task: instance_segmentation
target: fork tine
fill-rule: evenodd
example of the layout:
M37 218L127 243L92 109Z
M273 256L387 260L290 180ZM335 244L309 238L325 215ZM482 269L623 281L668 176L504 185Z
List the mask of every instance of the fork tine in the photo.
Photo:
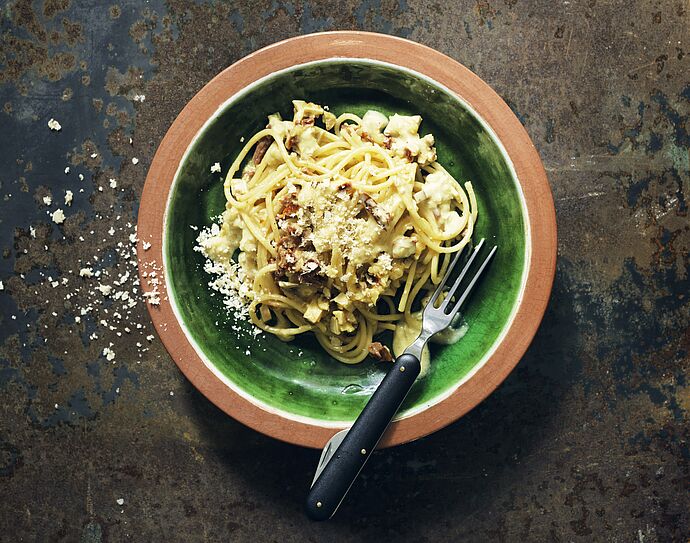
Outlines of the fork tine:
M479 268L470 282L465 289L462 295L456 304L449 313L449 317L452 319L457 313L459 309L469 295L469 294L486 267L493 256L497 249L497 246L494 246L489 254L485 259Z
M458 251L448 268L443 278L427 304L427 307L433 308L435 302L445 286L452 272L461 256L465 252L463 248L463 250ZM485 240L482 238L475 248L474 250L476 254L476 252L483 244Z
M462 280L465 276L479 252L483 244L484 240L483 238L480 243L478 243L464 267L456 279L449 291L443 302L439 307L440 310L444 310L449 305L453 295L454 295L458 288Z

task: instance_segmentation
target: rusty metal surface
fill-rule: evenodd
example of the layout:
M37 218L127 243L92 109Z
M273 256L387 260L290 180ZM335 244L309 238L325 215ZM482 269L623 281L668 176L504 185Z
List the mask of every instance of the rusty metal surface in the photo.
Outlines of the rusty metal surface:
M387 538L403 541L686 541L690 533L688 486L688 435L690 335L689 221L690 8L685 0L639 1L560 1L486 0L456 3L376 0L360 2L179 2L117 0L113 3L15 0L5 5L0 16L0 290L0 541L377 541ZM74 323L75 298L66 296L83 264L99 253L102 268L118 274L128 268L116 245L129 242L127 226L108 234L114 216L134 223L147 166L167 127L189 98L222 68L263 45L301 33L352 28L397 34L434 47L467 65L501 94L523 122L543 158L555 195L559 225L559 261L554 293L544 323L526 357L498 391L457 424L416 443L376 454L335 519L327 524L309 524L300 508L319 453L274 442L226 418L190 387L157 341L145 341L151 329L143 303L133 308L129 319L144 326L134 334L120 334L90 317ZM75 191L72 206L43 204L48 193L61 205L65 189ZM59 206L68 217L59 226L47 215ZM101 350L110 343L118 358L109 362ZM58 133L46 128L52 116L63 125Z

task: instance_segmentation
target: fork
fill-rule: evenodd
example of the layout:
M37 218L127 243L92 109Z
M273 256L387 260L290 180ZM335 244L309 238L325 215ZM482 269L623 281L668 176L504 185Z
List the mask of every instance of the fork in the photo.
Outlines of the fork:
M423 310L422 329L418 337L396 360L352 426L335 434L323 449L305 506L307 516L313 520L325 520L333 516L395 415L421 371L420 361L423 349L430 337L446 328L450 325L496 251L497 246L493 247L464 288L459 294L460 286L484 244L484 238L475 247L465 265L440 303L436 305L464 251L459 251L454 258L444 276Z

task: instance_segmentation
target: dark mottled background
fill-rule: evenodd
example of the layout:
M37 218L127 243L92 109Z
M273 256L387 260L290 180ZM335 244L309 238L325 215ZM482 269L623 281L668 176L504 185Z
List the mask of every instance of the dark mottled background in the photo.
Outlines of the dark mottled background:
M690 6L687 1L507 0L445 2L370 0L362 2L233 2L16 0L5 3L0 18L0 282L0 532L1 541L381 541L601 541L638 542L687 541L690 531L688 487L688 434L690 337L689 222ZM280 39L308 32L353 28L396 34L427 44L464 63L497 90L519 116L543 158L554 193L559 223L559 263L550 307L529 353L499 390L461 421L420 442L377 453L335 519L327 524L309 524L299 510L319 453L271 441L224 416L188 385L156 338L142 354L131 335L120 336L88 317L75 324L72 299L49 283L68 276L71 286L80 262L99 252L103 269L124 270L114 248L128 241L126 229L107 235L114 214L134 221L147 168L162 136L184 104L215 74L247 53ZM67 188L76 192L64 225L52 224L41 198L50 192L58 201ZM152 333L144 305L138 304L131 318ZM114 364L100 354L109 342L118 354ZM50 116L62 122L61 132L47 130ZM84 244L77 236L92 230L96 233ZM118 190L107 188L110 176L118 179Z

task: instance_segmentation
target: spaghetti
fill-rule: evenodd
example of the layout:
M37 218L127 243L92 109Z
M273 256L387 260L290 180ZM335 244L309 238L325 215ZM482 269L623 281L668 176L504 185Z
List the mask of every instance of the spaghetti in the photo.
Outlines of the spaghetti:
M251 137L230 167L223 184L227 202L220 227L199 238L200 249L215 265L211 272L230 271L238 282L235 290L254 325L286 341L310 331L333 358L348 364L361 362L369 353L380 359L390 359L389 349L373 339L387 329L394 333L394 346L404 344L406 337L422 326L414 309L428 297L443 276L453 255L469 242L478 213L471 182L462 186L437 162L433 135L419 136L420 116L387 116L371 110L362 117L349 113L337 117L319 105L295 100L293 120L288 121L275 114L268 117L268 126Z

